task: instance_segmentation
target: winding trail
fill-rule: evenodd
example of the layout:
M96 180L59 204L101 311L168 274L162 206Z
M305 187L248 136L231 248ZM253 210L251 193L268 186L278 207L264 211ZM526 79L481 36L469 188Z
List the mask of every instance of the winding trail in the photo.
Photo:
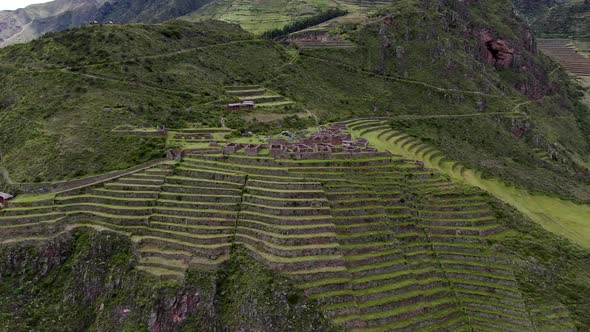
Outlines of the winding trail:
M73 67L75 68L84 68L100 66L106 65L121 64L131 61L139 60L160 59L168 57L171 57L196 51L206 49L226 46L231 45L249 43L267 43L267 40L259 39L249 39L245 40L241 40L223 43L213 44L202 46L178 50L172 52L155 54L137 57L114 61L94 63Z
M456 89L450 88L446 88L430 84L425 82L409 79L402 78L397 76L388 76L379 74L372 71L366 70L340 62L306 54L302 54L301 56L323 62L333 64L344 67L362 73L380 77L384 79L405 83L410 84L417 85L438 91L439 92L461 93L466 94L476 95L494 98L507 98L507 95L497 94L490 94L477 91Z

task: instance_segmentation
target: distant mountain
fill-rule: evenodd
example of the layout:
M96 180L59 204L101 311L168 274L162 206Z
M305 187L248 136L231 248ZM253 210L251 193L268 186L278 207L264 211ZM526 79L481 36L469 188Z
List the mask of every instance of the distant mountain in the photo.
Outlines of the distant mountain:
M515 6L520 13L527 18L529 23L538 36L553 37L551 36L566 37L571 36L577 38L590 38L590 0L544 0L540 1L526 0L514 0Z
M25 8L12 11L0 11L0 46L6 46L12 44L30 41L48 32L60 31L89 24L93 22L104 23L110 22L117 23L134 23L138 22L157 23L185 15L195 11L212 0L56 0L48 3L32 5Z

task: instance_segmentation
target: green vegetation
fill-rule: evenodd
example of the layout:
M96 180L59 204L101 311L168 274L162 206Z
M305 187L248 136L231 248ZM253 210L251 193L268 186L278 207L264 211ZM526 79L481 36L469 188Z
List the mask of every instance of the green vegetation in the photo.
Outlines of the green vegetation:
M32 43L5 48L0 53L5 110L0 114L5 129L0 142L6 168L14 181L54 180L122 168L162 155L164 142L157 138L121 137L111 130L122 125L149 128L164 124L167 128L198 127L220 127L222 120L239 134L249 131L262 135L308 127L323 122L357 115L442 117L402 121L397 127L442 148L447 155L474 168L533 190L583 199L586 185L583 166L589 153L587 109L578 101L582 92L559 71L555 71L551 62L528 51L522 43L526 36L518 21L503 4L474 4L463 9L411 1L403 1L382 9L375 17L394 17L392 26L383 25L381 19L365 24L336 24L329 32L354 42L357 46L350 49L304 49L299 52L287 49L270 41L259 40L233 25L209 21L194 23L175 21L161 25L95 26L49 35ZM529 73L519 68L497 69L481 62L477 40L472 37L465 41L464 31L471 28L469 22L497 31L499 37L513 40L531 69ZM217 101L233 100L226 86L259 85L274 96L283 96L295 104L265 106L265 114L281 114L270 121L256 121L257 115L223 110ZM560 147L559 158L566 163L545 163L536 158L537 149L549 150L557 142ZM444 119L446 115L480 114L454 125L454 118ZM513 138L511 132L517 125L531 129L520 139ZM544 98L529 100L521 90L544 94ZM537 73L549 70L553 73L546 78ZM396 43L382 46L384 37ZM305 109L315 116L300 117ZM550 182L535 181L541 176ZM456 24L449 29L448 20Z
M306 17L310 17L315 15L319 12L326 10L334 6L334 2L327 0L302 0L294 1L290 0L258 1L254 2L246 0L222 0L216 1L193 13L182 18L189 20L202 20L213 19L225 21L238 24L248 31L257 34L274 29L280 28L296 20Z
M15 102L0 114L2 125L0 149L3 153L3 165L8 171L13 181L24 182L55 180L121 169L152 159L164 156L164 139L129 136L123 137L112 130L123 124L141 127L154 127L160 125L182 127L189 122L218 127L223 111L218 105L204 105L225 95L222 86L240 78L235 75L262 79L287 58L281 51L265 42L241 40L251 37L238 27L217 22L192 23L172 22L161 26L130 25L122 27L94 26L44 37L32 43L2 49L0 58L3 79L0 84L8 96L14 96ZM266 63L257 62L258 56L266 56ZM202 68L200 76L189 68ZM79 67L74 71L64 69L74 65ZM178 58L192 59L192 65ZM197 47L206 47L201 52Z
M499 177L487 176L451 159L427 144L419 141L417 145L404 144L401 133L392 137L395 131L380 129L361 135L367 138L378 147L407 157L424 161L427 167L441 170L457 181L481 188L495 197L515 208L535 222L549 231L564 237L586 248L590 248L590 229L587 221L590 217L590 207L585 204L580 204L555 197L530 192L525 189L509 185ZM550 183L546 179L545 184Z
M307 302L300 292L286 279L262 266L241 249L235 249L229 262L216 273L190 270L184 281L166 280L159 281L145 276L133 268L137 263L129 238L107 232L99 233L89 230L80 230L69 236L62 236L41 246L25 245L0 249L0 275L3 281L0 286L0 329L5 330L56 330L52 326L59 326L58 330L97 329L140 331L159 328L167 330L198 331L222 326L234 329L263 329L271 324L283 330L309 331L330 329L330 325L317 309L313 303ZM251 320L235 319L247 313Z
M331 8L323 12L317 14L311 17L303 19L290 23L279 29L270 30L263 33L262 36L263 38L272 39L276 39L284 37L291 33L299 31L317 25L334 18L348 14L348 12L344 10L335 8Z
M590 38L590 20L589 16L590 10L590 3L585 0L575 0L542 2L538 2L526 0L514 0L515 3L522 15L526 17L533 30L541 37L573 37L577 39Z
M495 212L498 220L515 232L498 241L501 249L514 254L514 261L519 268L515 271L517 278L524 292L531 298L534 303L543 304L559 302L565 305L576 322L579 331L590 329L589 317L590 305L583 294L587 294L590 290L590 271L587 263L590 253L587 249L583 249L562 238L556 237L517 212L513 208L501 203L495 203Z
M227 328L234 330L263 330L268 328L271 321L273 328L282 331L327 331L336 330L325 316L321 314L316 303L306 300L301 291L294 288L293 282L282 276L263 267L249 255L245 249L236 249L227 265L220 272L218 287L224 291L220 293L219 303L223 310L220 314L222 325ZM252 311L252 307L258 308L258 312L247 319L237 313Z

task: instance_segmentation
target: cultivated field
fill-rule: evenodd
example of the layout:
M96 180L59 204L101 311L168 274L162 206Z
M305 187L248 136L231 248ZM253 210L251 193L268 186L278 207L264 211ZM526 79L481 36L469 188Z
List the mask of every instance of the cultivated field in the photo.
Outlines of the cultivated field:
M574 47L571 41L567 39L541 39L538 43L540 49L547 55L558 61L563 67L565 69L575 75L582 76L590 76L590 58L587 57L579 53Z
M183 18L193 21L198 21L208 19L215 19L238 24L248 31L257 34L284 26L297 20L312 16L329 8L342 8L349 11L350 15L335 19L330 23L337 23L358 22L366 19L368 13L393 2L389 0L306 0L289 1L285 0L263 1L250 1L246 0L236 1L223 0L216 1Z

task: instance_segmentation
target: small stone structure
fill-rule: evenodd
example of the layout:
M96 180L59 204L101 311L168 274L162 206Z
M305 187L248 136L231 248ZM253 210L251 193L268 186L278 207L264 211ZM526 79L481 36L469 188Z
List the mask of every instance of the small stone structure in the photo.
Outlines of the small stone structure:
M228 143L223 146L223 154L237 154L241 153L252 156L259 155L260 151L264 149L269 149L269 156L276 158L289 159L316 159L339 158L345 158L361 154L364 156L387 154L378 152L374 147L371 147L366 139L361 138L353 140L351 135L346 131L346 125L342 124L336 124L329 127L320 129L309 137L292 143L284 139L269 139L269 144L250 144Z
M175 134L174 137L176 139L195 140L209 140L213 139L213 135L210 133L191 133L189 134Z
M230 103L225 106L226 110L248 110L253 109L257 106L256 105L255 101L244 101L242 102Z
M9 200L13 198L13 196L9 194L1 192L0 193L0 209L1 209L7 206Z

